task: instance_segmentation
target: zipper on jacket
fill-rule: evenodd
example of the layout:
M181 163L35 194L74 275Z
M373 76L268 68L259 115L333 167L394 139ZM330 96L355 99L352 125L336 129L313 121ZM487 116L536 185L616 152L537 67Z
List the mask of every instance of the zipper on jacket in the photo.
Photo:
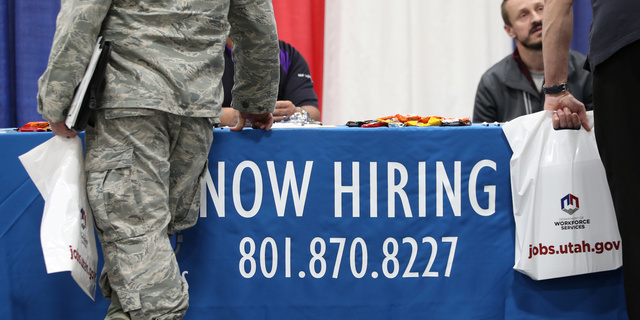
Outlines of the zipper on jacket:
M525 114L531 114L532 112L530 96L527 92L523 91L523 97L525 109Z

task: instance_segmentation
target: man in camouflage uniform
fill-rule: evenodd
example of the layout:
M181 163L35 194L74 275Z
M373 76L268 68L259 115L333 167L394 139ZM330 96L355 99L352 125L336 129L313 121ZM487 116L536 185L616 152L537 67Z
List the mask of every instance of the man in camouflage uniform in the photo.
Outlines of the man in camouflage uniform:
M100 282L103 293L111 302L106 319L181 319L188 308L188 285L181 275L168 235L194 225L198 215L200 177L205 168L212 139L212 128L221 112L222 92L221 78L224 67L224 46L229 35L236 44L234 58L236 65L233 107L241 112L240 120L233 131L241 130L247 119L255 129L270 129L273 119L272 112L276 102L279 71L277 34L270 0L138 0L63 0L47 69L39 81L38 110L50 122L55 135L73 137L76 133L67 129L64 120L76 86L80 82L98 36L112 42L112 53L106 73L106 85L101 102L86 132L86 149L87 191L94 214L105 262Z

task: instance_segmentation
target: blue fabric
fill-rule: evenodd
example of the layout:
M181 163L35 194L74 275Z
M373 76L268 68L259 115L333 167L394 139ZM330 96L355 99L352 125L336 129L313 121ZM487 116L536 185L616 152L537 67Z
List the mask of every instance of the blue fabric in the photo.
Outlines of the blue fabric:
M442 319L550 319L627 320L621 270L537 282L513 270L515 235L509 176L511 151L500 127L475 125L463 128L375 128L275 129L268 132L246 129L239 133L216 128L209 160L210 183L205 195L206 207L196 226L176 236L176 256L190 287L190 305L185 320L218 319L262 320L297 319L437 320ZM44 203L17 157L53 136L49 133L4 133L0 137L0 164L6 174L0 176L0 301L0 319L102 319L109 303L99 294L93 303L66 273L46 274L38 232ZM336 182L344 188L353 185L359 181L359 217L354 217L354 195L343 191L340 202L336 196ZM377 208L371 207L372 190L377 196ZM482 216L477 209L495 208ZM297 197L306 201L296 209ZM389 217L389 209L394 208L395 217ZM310 171L305 185L305 168ZM396 199L392 208L389 195ZM338 207L342 217L335 217Z
M45 70L55 30L55 22L60 6L60 1L28 0L0 0L0 127L17 127L31 121L38 121L43 119L37 111L36 97L37 93L37 80Z
M11 80L15 75L14 67L12 62L15 60L13 50L14 44L14 35L13 1L3 0L0 3L0 127L5 127L11 123L11 119L15 118L14 114L14 108L10 107L15 105L15 89Z

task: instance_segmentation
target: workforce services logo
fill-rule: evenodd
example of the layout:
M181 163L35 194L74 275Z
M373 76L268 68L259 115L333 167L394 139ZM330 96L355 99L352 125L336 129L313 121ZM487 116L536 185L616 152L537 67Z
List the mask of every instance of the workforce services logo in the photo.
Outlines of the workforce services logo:
M579 198L571 194L567 195L561 199L561 210L570 215L572 215L577 211L579 210Z
M554 225L561 230L571 231L572 230L586 229L591 223L590 219L586 217L579 215L574 215L575 212L579 210L579 198L572 194L568 194L561 199L561 210L570 216L561 216L558 220L553 222Z

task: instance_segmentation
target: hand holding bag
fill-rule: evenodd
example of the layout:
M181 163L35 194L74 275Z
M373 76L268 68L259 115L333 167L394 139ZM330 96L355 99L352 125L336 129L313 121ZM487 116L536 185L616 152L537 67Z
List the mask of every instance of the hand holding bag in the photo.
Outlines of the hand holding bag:
M97 253L92 212L86 197L82 142L78 136L70 139L55 136L19 157L20 160L45 201L40 233L47 273L70 271L73 278L91 299L95 299L97 260Z
M543 111L520 117L505 124L503 130L513 151L510 163L513 206L516 231L515 269L536 280L549 279L616 269L622 266L622 248L613 205L603 166L600 159L593 130L553 130L551 111Z

